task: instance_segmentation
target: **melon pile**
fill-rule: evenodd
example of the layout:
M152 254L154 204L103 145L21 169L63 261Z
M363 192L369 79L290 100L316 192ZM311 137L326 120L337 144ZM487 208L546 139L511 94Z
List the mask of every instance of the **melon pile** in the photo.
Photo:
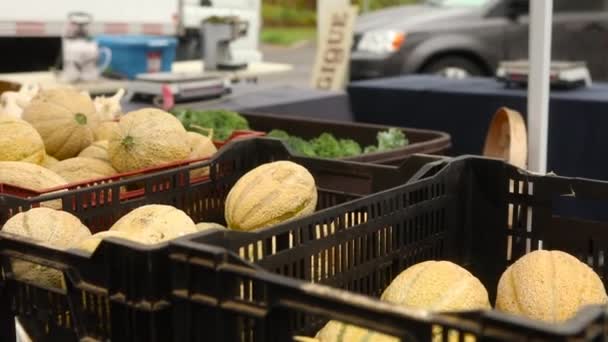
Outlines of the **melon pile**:
M503 273L498 285L495 309L504 312L550 323L563 322L573 317L585 305L608 303L608 297L602 282L598 275L588 266L566 252L538 250L527 254L518 260ZM452 312L491 309L487 291L481 282L464 268L447 261L427 261L413 265L398 275L383 292L381 300L413 309L420 309L432 312ZM312 341L324 342L353 341L398 342L397 338L360 327L331 320L320 330ZM448 341L475 341L474 336L465 334L464 338L454 331L448 331ZM444 332L441 327L435 326L433 330L433 340L442 341Z
M2 228L3 232L14 234L32 240L37 243L60 250L74 249L90 253L94 253L101 241L107 237L115 237L146 245L162 243L185 235L213 228L222 228L219 224L204 222L196 224L182 211L167 205L146 205L133 210L119 219L109 230L92 235L89 229L75 216L67 212L44 207L34 208L16 215L9 219ZM57 288L66 288L62 274L58 271L23 261L14 261L12 265L16 277L43 286Z
M24 173L17 182L12 175L0 176L0 183L41 191L49 187L110 177L119 173L129 172L183 160L208 158L217 151L210 138L194 132L187 132L179 121L172 114L153 108L143 109L123 114L119 102L125 91L120 91L111 98L99 97L92 99L89 95L70 88L61 88L41 90L37 90L28 95L20 95L19 110L5 110L6 114L0 114L0 162L19 162L10 167L22 168ZM205 176L209 170L202 168L191 172L192 177ZM39 165L49 172L37 171L33 173L27 170L32 168L25 163ZM6 106L11 106L12 102L5 100ZM50 183L44 181L52 178L56 181Z

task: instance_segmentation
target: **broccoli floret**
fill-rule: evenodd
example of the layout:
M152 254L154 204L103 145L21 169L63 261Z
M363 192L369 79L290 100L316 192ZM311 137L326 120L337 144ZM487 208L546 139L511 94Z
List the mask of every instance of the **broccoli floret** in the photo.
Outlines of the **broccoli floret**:
M378 151L382 151L389 150L405 146L409 143L403 131L397 128L390 128L386 131L382 131L377 133L378 147Z
M378 151L378 147L374 145L370 145L365 147L363 153L368 154L366 153L370 153L377 152Z
M205 128L211 128L214 132L214 139L221 140L225 140L230 137L234 130L239 130L250 129L247 120L239 114L235 112L226 110L210 110L206 111L186 110L173 111L173 113L182 123L187 130L196 130L191 126L193 125Z
M307 141L299 137L291 136L286 132L282 130L274 129L267 134L267 137L271 137L280 139L285 141L287 144L295 153L303 155L312 157L316 156L315 152L311 144Z
M328 133L323 133L318 137L310 141L316 153L319 157L328 158L333 158L340 157L342 152L341 147L339 142L332 134Z
M170 112L172 114L181 121L182 121L183 118L188 115L188 110L184 109L178 109L180 110L175 109L171 109Z
M192 119L191 120L192 115L190 111L186 109L183 109L177 110L174 109L169 112L172 114L181 122L185 129L189 130Z
M362 152L361 146L355 141L351 139L341 139L339 140L341 151L342 151L341 156L343 157L356 156L361 154Z
M316 155L315 150L311 144L307 141L303 139L298 137L290 136L287 140L287 144L289 145L291 149L300 154L310 157L315 157Z
M288 133L282 130L274 129L268 133L267 136L268 137L276 138L281 139L287 139L290 137Z

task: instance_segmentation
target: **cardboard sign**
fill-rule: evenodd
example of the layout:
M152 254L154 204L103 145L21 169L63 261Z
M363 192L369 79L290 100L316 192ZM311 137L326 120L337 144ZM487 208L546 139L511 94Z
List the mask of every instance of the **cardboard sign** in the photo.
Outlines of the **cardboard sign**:
M312 75L312 87L323 90L340 90L344 87L346 80L353 38L353 29L357 14L357 6L347 6L345 7L334 7L319 19L324 22L319 26L321 29L317 46L317 53Z
M351 0L319 0L316 7L317 9L317 40L321 41L322 32L326 31L327 20L322 20L322 18L328 18L328 13L336 9L346 8L350 6Z

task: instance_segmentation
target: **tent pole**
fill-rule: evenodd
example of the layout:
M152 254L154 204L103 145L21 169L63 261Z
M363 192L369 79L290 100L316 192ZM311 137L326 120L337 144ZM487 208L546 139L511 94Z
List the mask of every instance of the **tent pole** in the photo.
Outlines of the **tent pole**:
M529 153L528 164L530 170L541 173L546 173L549 113L549 93L551 50L553 0L535 0L530 2L530 20L529 53L530 69L528 83L528 101L527 105Z

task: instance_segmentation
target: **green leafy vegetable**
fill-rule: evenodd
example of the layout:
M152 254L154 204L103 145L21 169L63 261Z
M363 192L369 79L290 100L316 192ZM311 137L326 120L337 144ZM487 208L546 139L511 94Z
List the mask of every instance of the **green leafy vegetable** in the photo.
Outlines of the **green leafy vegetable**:
M397 128L390 128L386 131L382 131L377 133L378 147L378 151L384 151L393 149L405 146L409 143L404 134L403 131Z
M187 130L192 131L197 131L194 126L209 128L213 129L215 139L220 140L225 140L229 138L234 130L241 130L250 129L247 120L239 114L235 112L226 110L211 110L201 111L185 109L172 112L182 123Z
M275 129L269 132L268 132L266 136L269 137L281 139L287 139L289 138L289 134L286 132L282 130Z
M310 141L295 136L291 136L285 131L276 129L269 132L267 136L284 140L293 151L302 155L312 157L332 158L351 157L366 153L381 152L406 146L409 142L403 131L397 128L390 128L386 131L377 132L378 145L366 146L363 150L357 142L351 139L337 139L330 133L325 132ZM245 130L250 128L246 119L236 112L225 110L199 110L183 109L171 111L182 123L187 130L200 133L203 129L209 129L213 131L214 138L221 141L229 138L235 130Z
M356 156L365 153L380 152L406 146L408 141L403 131L397 128L391 128L386 131L380 131L377 135L378 145L370 145L362 149L360 145L355 141L351 139L336 139L332 134L325 132L318 137L313 139L309 142L299 137L291 136L285 131L276 129L269 132L266 136L285 140L288 146L295 152L299 154L311 157L336 158Z
M299 137L291 136L286 132L282 130L274 129L265 136L269 137L276 138L284 140L287 144L293 151L306 156L315 157L316 155L315 151L312 145L307 141Z
M323 133L318 137L311 140L311 143L317 156L325 158L336 158L342 156L342 152L340 143L334 136L329 133Z
M342 156L345 157L356 156L361 154L362 152L361 146L355 141L351 139L340 139L339 141L342 152Z
M288 145L295 151L301 154L309 157L313 157L317 156L316 152L311 143L301 138L293 136L290 136L287 140Z
M378 147L374 145L370 145L366 147L365 148L363 152L364 154L377 152L378 151Z

